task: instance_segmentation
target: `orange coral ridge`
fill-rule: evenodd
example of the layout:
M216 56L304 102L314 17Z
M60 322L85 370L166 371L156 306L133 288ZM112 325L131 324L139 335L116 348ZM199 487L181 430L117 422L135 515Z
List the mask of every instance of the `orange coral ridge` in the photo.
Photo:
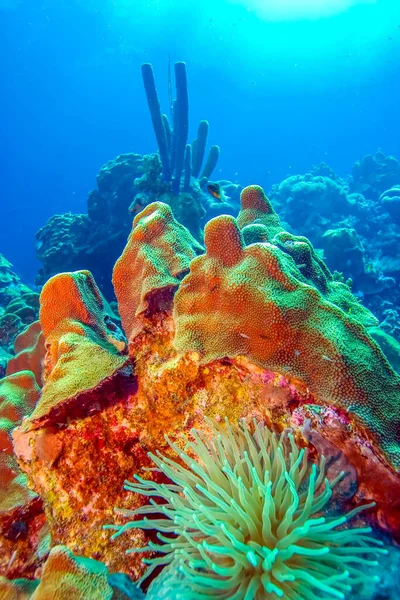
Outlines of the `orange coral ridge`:
M8 361L6 374L9 375L16 373L19 371L28 370L34 373L38 385L42 386L42 363L45 356L45 351L44 338L39 321L34 321L20 334L16 338L14 342L14 348L15 356Z
M129 340L140 332L144 325L146 314L150 309L151 297L156 292L163 292L163 303L159 293L157 300L158 310L162 309L163 304L167 310L171 305L173 291L177 288L183 275L188 273L190 262L203 249L186 228L176 221L169 206L159 202L148 205L134 220L131 233L124 251L116 263L113 272L113 283L124 330Z
M189 273L184 279L174 298L174 319L176 326L175 348L181 352L198 351L206 363L222 357L246 356L251 362L305 383L320 403L345 410L378 446L389 463L397 470L400 466L399 426L400 422L400 378L393 371L377 344L370 338L362 325L331 302L325 300L321 293L303 281L293 260L273 243L254 243L246 247L238 223L247 223L246 212L261 220L271 214L271 208L260 187L252 186L242 191L242 210L237 221L231 216L219 216L205 226L206 253L192 260Z
M75 412L82 415L91 401L94 392L98 397L101 388L106 398L113 392L118 393L121 380L132 379L133 367L125 353L126 341L116 334L116 327L109 319L102 296L91 274L87 270L74 273L65 273L54 276L43 287L40 298L40 321L46 344L46 353L43 376L44 382L41 398L33 412L23 425L25 431L49 420L53 422L64 419L67 412L72 416Z

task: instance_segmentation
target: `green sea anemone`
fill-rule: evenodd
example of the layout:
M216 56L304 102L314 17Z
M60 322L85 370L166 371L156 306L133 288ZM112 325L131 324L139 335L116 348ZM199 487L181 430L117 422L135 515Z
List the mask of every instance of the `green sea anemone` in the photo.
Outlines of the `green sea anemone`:
M117 511L127 516L144 517L121 526L111 525L105 527L117 530L112 539L131 529L158 530L159 544L151 542L144 548L132 549L127 552L156 551L162 555L144 560L149 566L143 580L157 567L169 564L174 560L192 591L190 598L198 600L205 599L258 600L277 597L292 600L317 600L323 598L344 598L351 588L366 577L361 568L377 566L376 555L385 552L381 542L369 536L370 527L349 528L346 523L362 510L374 504L361 506L342 516L331 516L325 511L334 487L344 474L329 482L325 475L325 460L322 456L318 468L308 460L307 450L298 448L291 433L285 432L278 436L262 424L253 422L252 433L243 421L239 428L207 422L213 433L210 439L197 429L190 430L194 441L187 441L184 452L167 438L169 444L179 457L179 463L160 454L149 454L160 472L164 473L172 483L162 485L135 475L136 482L125 482L125 489L151 497L150 504L133 511ZM154 497L162 498L163 504L155 502Z

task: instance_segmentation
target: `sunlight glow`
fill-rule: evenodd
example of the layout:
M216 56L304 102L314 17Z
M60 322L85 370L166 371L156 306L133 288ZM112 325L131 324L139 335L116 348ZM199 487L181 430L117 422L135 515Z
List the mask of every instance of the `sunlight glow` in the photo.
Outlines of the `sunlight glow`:
M353 6L360 4L373 4L378 0L234 0L236 3L245 4L249 10L253 10L262 18L269 20L316 19L334 15L345 11Z

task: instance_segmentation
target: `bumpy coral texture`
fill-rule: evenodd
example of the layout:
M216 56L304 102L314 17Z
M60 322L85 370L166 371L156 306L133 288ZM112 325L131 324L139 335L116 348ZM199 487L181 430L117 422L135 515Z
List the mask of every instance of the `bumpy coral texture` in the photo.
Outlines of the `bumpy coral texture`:
M21 578L16 580L10 580L4 577L0 576L0 598L3 600L30 600L30 599L39 582L35 581Z
M103 564L93 560L76 557L65 546L55 546L51 551L48 558L43 567L40 580L29 581L24 579L20 580L10 581L0 578L0 592L2 600L16 600L20 599L33 600L111 600L114 591L107 581L107 568Z
M36 381L40 387L42 383L43 362L45 355L45 349L44 338L39 321L34 321L20 334L16 338L14 344L14 349L15 355L8 361L6 373L8 375L27 370L31 371L35 376Z
M31 371L22 371L0 381L0 478L2 489L0 500L0 517L7 513L11 510L23 506L36 497L35 493L28 489L26 476L19 471L13 452L11 433L13 428L21 421L22 417L32 411L39 396L39 389Z
M322 175L313 172L302 175L296 175L289 177L280 183L276 190L282 203L285 207L286 216L288 221L291 226L296 227L307 225L308 220L315 221L316 215L326 217L332 216L332 212L339 212L347 209L348 200L342 182L333 180L330 173Z
M60 412L68 411L68 401L87 394L117 374L125 365L127 359L123 354L126 344L107 313L103 298L90 272L82 271L77 273L56 275L44 285L41 296L40 324L45 337L47 350L43 375L44 385L40 401L25 425L27 429L30 422L46 418L57 419Z
M39 397L39 388L32 373L28 371L22 371L0 380L0 480L1 484L0 503L0 573L12 577L18 575L32 576L35 568L40 560L41 546L45 535L44 518L42 507L42 501L35 491L29 488L27 475L20 470L14 453L11 434L15 426L19 424L24 415L29 414L33 409Z
M40 579L31 580L22 578L10 580L0 576L0 600L129 600L139 600L145 597L126 576L119 574L111 575L104 564L92 559L74 555L67 547L60 545L53 547L44 565L36 572L36 576L40 575Z
M132 511L121 511L128 516L144 517L120 527L107 526L117 530L114 539L131 528L158 529L161 545L150 542L145 550L162 552L160 557L145 560L150 565L145 578L157 567L176 561L175 568L184 574L183 584L191 584L187 599L228 598L235 600L263 600L267 595L294 600L315 600L320 597L345 599L345 594L365 577L360 565L378 566L377 562L367 559L365 555L386 552L378 547L383 543L368 536L370 528L345 528L341 527L367 506L357 508L344 516L327 516L326 508L335 486L344 474L330 482L325 477L325 458L321 457L319 469L308 461L307 451L298 448L291 434L278 437L262 425L254 423L254 432L250 432L244 421L238 430L226 423L226 429L211 422L212 439L197 430L190 431L194 442L187 441L184 452L175 444L169 443L179 457L179 463L161 455L151 457L159 472L165 474L172 483L162 484L135 476L137 483L126 482L125 489L150 497L151 504ZM163 501L160 505L151 498L159 497Z
M133 227L125 249L115 266L113 274L113 283L118 302L119 310L125 332L130 339L137 335L143 327L143 319L150 310L151 295L161 290L166 294L166 308L170 307L168 300L168 289L172 292L177 288L183 275L187 273L191 260L203 249L185 228L174 219L171 209L168 205L159 203L151 203L133 220ZM173 298L170 293L169 299Z
M336 305L344 300L347 305L349 291L343 283L342 290L327 291L326 297L306 282L294 260L278 247L279 238L276 234L267 242L245 245L244 233L250 219L258 214L261 222L270 215L270 207L260 187L249 187L242 192L242 210L237 222L233 217L223 216L215 218L205 226L206 253L191 262L190 272L183 281L175 297L174 318L177 327L175 345L180 352L198 351L205 363L226 356L244 355L252 362L277 372L285 372L294 380L300 380L310 388L321 403L334 406L352 413L355 420L382 449L387 460L396 468L400 467L399 425L400 421L400 378L393 371L381 351L357 320ZM273 233L277 226L274 222L271 227ZM239 226L246 223L242 233ZM269 227L265 224L265 237Z
M22 332L24 328L37 318L39 307L39 296L36 292L32 292L26 285L22 284L19 278L12 270L12 266L1 253L0 256L0 377L3 377L6 371L7 361L13 356L13 344L16 336Z
M42 572L40 583L30 600L51 600L55 598L83 600L89 599L98 600L110 600L114 593L107 581L107 570L105 565L90 559L80 559L76 557L66 548L62 546L56 546L52 550Z

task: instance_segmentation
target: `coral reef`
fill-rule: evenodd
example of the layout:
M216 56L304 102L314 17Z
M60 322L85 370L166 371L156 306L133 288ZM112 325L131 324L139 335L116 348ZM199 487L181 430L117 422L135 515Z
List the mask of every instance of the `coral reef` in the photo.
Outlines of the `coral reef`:
M329 176L318 175L312 171L304 175L295 175L286 179L277 187L276 192L281 202L285 204L285 217L291 227L304 227L311 228L314 220L319 220L324 217L330 219L334 213L339 214L347 210L348 200L346 193L340 181L336 181ZM318 204L318 211L315 209Z
M36 248L37 258L43 263L36 280L37 285L43 285L48 278L58 273L71 270L90 269L104 293L111 299L112 291L110 284L112 269L115 261L122 249L129 231L129 214L128 209L134 197L134 181L141 173L142 156L134 154L123 154L103 165L97 177L98 190L90 191L87 202L88 215L76 215L69 213L52 217L36 234Z
M143 175L135 180L135 186L137 193L133 201L131 213L135 214L139 210L155 201L161 201L171 206L175 216L182 224L188 228L197 240L201 241L203 234L201 229L201 225L206 216L206 211L203 192L198 181L192 179L189 189L185 189L179 194L171 193L171 183L165 182L163 178L161 162L158 154L148 155L143 157Z
M114 268L113 281L124 334L89 271L57 274L44 285L40 299L40 328L35 324L17 344L21 367L31 364L36 372L13 373L1 382L8 398L23 398L33 388L37 402L15 415L6 436L24 414L22 422L13 432L14 454L38 506L36 518L46 519L52 546L62 544L75 554L102 561L111 572L124 573L136 580L144 574L139 554L125 555L125 550L144 547L149 540L145 532L137 529L111 543L103 524L125 524L122 514L114 516L113 507L136 511L146 500L137 492L124 493L123 482L152 464L147 453L162 452L168 461L174 455L164 436L181 447L180 434L195 428L208 439L211 435L207 420L227 417L233 426L242 418L248 423L255 419L279 432L290 426L297 446L307 447L311 461L322 455L332 457L326 467L326 477L333 482L340 471L347 473L334 504L342 515L365 503L377 503L363 517L379 534L400 540L399 467L400 380L366 329L377 322L342 279L330 272L308 239L288 233L260 187L250 186L242 191L239 217L219 216L205 225L204 248L176 219L169 205L155 202L135 216L127 245ZM29 576L45 560L44 545L34 541L34 517L25 524L26 535L13 573L7 572L10 546L1 540L1 574L11 578ZM46 357L38 360L34 340L43 335ZM165 475L151 471L148 476L157 484L166 483ZM24 552L31 543L29 560Z
M349 184L350 192L362 193L365 197L376 201L384 191L393 186L400 183L400 163L394 156L386 156L382 151L378 151L375 156L367 155L353 165L351 178Z
M31 371L34 375L37 383L40 387L42 384L42 364L45 357L45 350L44 338L39 321L34 321L20 334L16 338L14 344L14 351L15 355L8 360L6 374L9 375L22 371Z
M368 330L369 334L379 345L390 363L392 367L396 372L400 373L400 343L393 337L387 333L380 327L370 327Z
M90 221L87 215L67 213L60 215L55 215L50 218L44 227L37 232L35 245L37 258L43 263L44 267L39 276L46 279L49 275L65 270L79 268L80 260L80 256L87 243L88 237L90 233ZM46 268L47 264L51 264L51 272ZM37 282L42 283L39 277Z
M239 208L240 184L224 180L216 182L223 191L221 198L215 199L207 191L207 186L218 161L220 147L213 145L206 156L209 128L207 120L200 121L196 138L189 145L189 97L185 63L175 63L176 100L172 96L171 64L169 68L168 96L171 120L162 113L152 65L144 63L142 70L144 89L159 152L149 155L123 154L105 164L97 175L97 189L89 192L86 215L54 215L37 234L37 256L43 265L37 277L37 284L41 286L52 276L60 272L87 269L92 272L101 291L109 300L113 300L113 289L110 283L113 266L121 253L130 230L131 219L152 202L163 202L171 207L175 218L186 227L199 243L203 244L203 228L210 219L223 214L235 216ZM273 187L270 196L282 218L296 234L308 238L315 248L314 255L324 259L332 272L337 271L337 277L343 276L363 303L384 325L385 332L400 341L398 327L390 315L400 311L400 291L396 283L400 275L400 254L398 240L400 236L399 209L400 163L392 156L386 156L380 151L374 156L368 155L353 165L352 174L348 179L339 178L331 167L322 162L305 174L292 175ZM0 348L2 353L3 373L7 350ZM7 329L13 328L12 317L7 317Z
M219 156L218 145L207 150L209 124L201 120L195 140L189 145L189 106L186 65L175 63L176 100L172 98L172 77L168 87L171 119L161 112L152 65L142 65L143 82L158 149L153 155L123 154L103 165L87 201L87 214L54 215L36 235L36 252L43 265L36 281L42 288L40 296L22 283L0 254L0 378L0 432L0 596L4 598L143 598L133 582L151 576L148 599L206 597L262 598L265 593L288 598L346 597L352 586L364 582L376 557L393 572L400 563L394 545L400 543L400 291L397 282L400 276L400 162L380 151L355 163L350 179L340 179L326 163L274 185L269 200L259 186L243 187L224 179L209 187ZM393 594L391 584L382 576L372 587L357 587L362 600ZM111 539L107 524L118 531ZM127 525L126 516L140 517ZM147 574L140 558L151 566ZM390 551L385 557L381 539Z
M123 154L103 165L98 174L96 180L98 189L90 192L88 198L88 215L91 221L97 225L97 227L108 226L113 233L116 233L123 223L126 222L127 210L135 195L135 180L146 168L142 166L144 158L140 155L131 153L129 154ZM108 234L108 229L104 228L103 237Z
M324 256L329 264L335 264L344 277L357 277L364 273L365 268L364 263L364 248L359 238L355 229L346 228L342 227L337 229L330 229L325 232L323 236L323 242Z
M382 193L379 200L383 207L393 218L398 219L400 215L400 184L399 184ZM400 182L400 175L399 178Z
M11 302L20 298L22 294L30 292L32 291L21 282L18 276L13 272L11 263L0 253L0 307L4 308Z

